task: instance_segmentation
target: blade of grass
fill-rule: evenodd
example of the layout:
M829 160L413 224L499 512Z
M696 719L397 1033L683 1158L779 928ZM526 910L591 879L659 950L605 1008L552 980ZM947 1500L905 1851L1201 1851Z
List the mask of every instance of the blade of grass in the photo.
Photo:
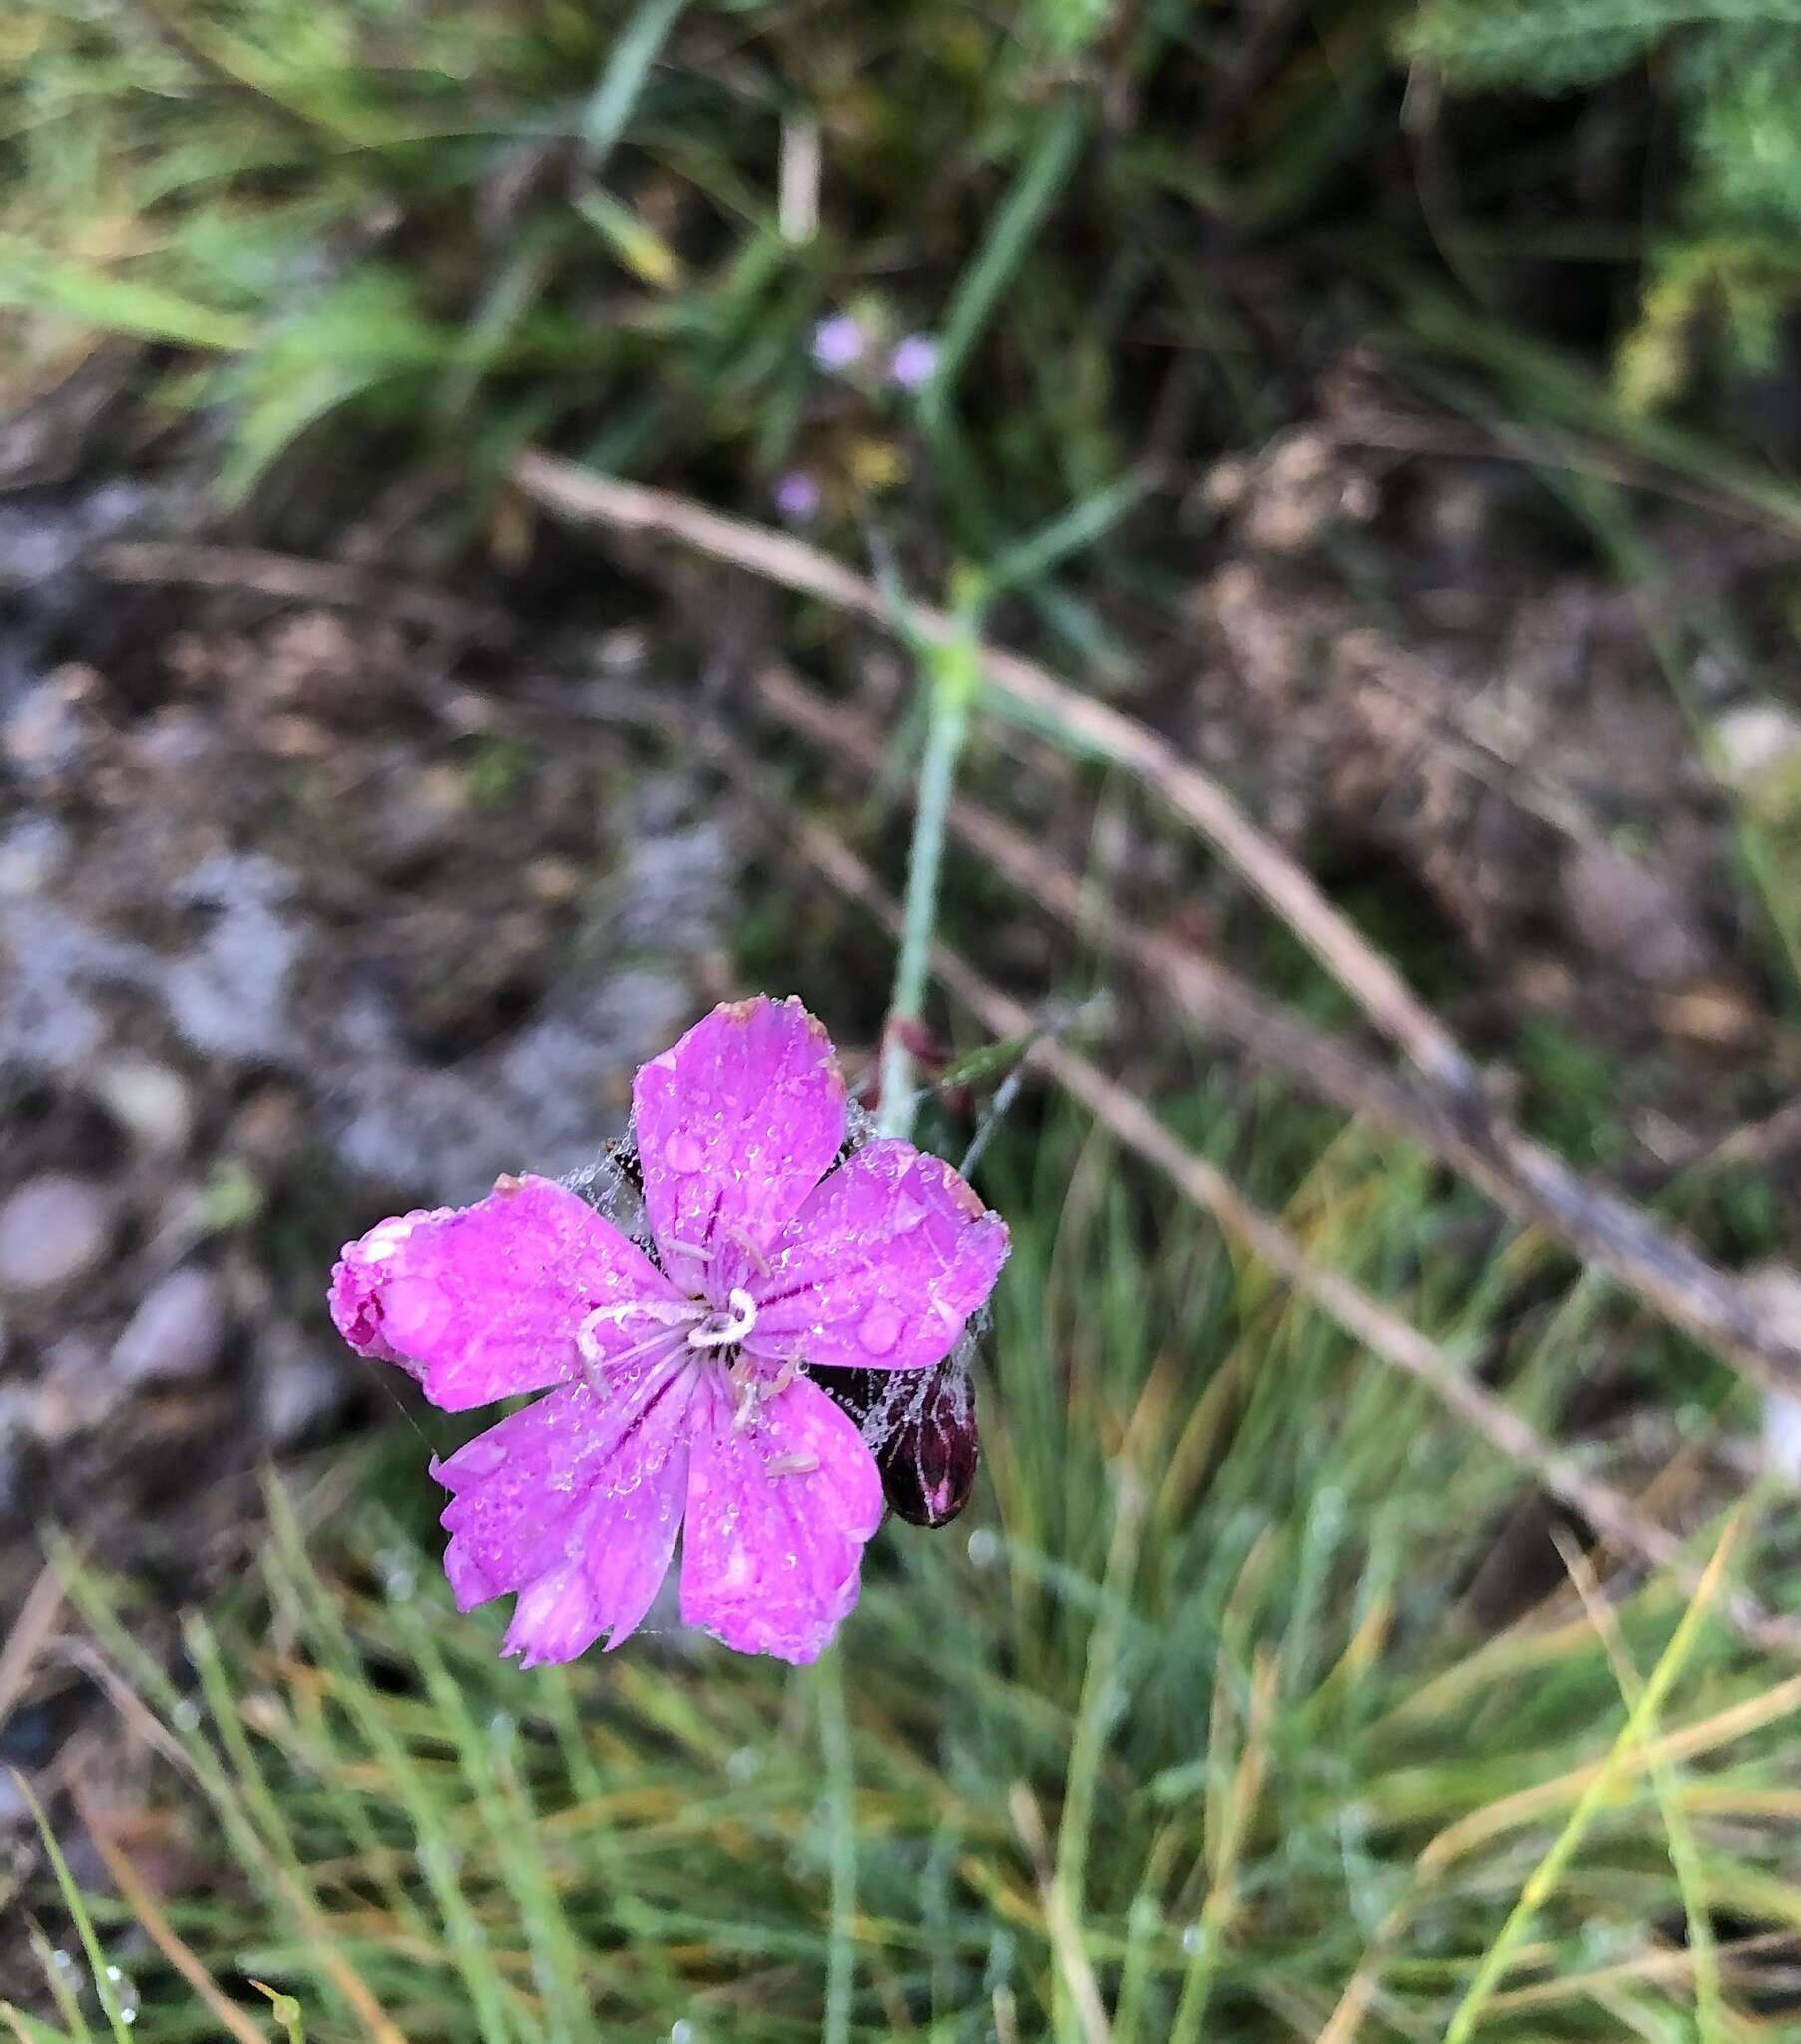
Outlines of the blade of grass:
M1114 1526L1102 1580L1099 1614L1090 1636L1067 1771L1062 1814L1058 1829L1052 1875L1070 1919L1080 1938L1093 1816L1108 1734L1123 1710L1118 1669L1149 1501L1148 1487L1130 1461L1129 1450L1121 1459L1115 1482Z
M341 1611L319 1584L308 1563L302 1534L285 1493L272 1482L266 1492L274 1538L270 1557L280 1563L339 1682L340 1699L379 1758L414 1830L420 1868L437 1907L461 1976L468 1990L484 2044L512 2044L517 2032L510 2013L510 1989L496 1962L483 1927L464 1892L457 1870L459 1854L431 1789L391 1724L363 1672ZM216 1672L215 1688L229 1707L222 1670Z
M1043 527L1002 550L988 562L983 571L983 588L991 596L1039 579L1062 562L1087 548L1137 504L1155 484L1154 474L1142 470L1127 474L1080 499Z
M922 397L922 414L930 428L942 431L958 377L1007 284L1011 280L1077 157L1087 128L1089 105L1074 94L1046 112L1010 190L993 217L987 235L954 291L945 318L935 372Z
M239 352L251 345L256 331L254 323L240 315L217 311L159 285L79 269L67 261L29 265L13 262L0 269L0 305L37 306L62 312L81 323L151 341L220 352Z
M65 1953L51 1946L35 1922L28 1930L28 1942L43 1974L49 1994L68 2029L69 2035L81 2044L92 2044L92 2032L67 1973L74 1966Z
M263 1841L255 1816L211 1743L201 1736L199 1710L175 1688L162 1666L121 1623L99 1581L88 1572L69 1543L57 1539L50 1550L71 1599L141 1696L153 1703L180 1737L169 1742L168 1756L186 1765L213 1806L236 1858L262 1884L277 1918L296 1921L305 1929L307 1959L353 2011L364 2032L380 2044L407 2044L363 1978L339 1950L317 1897L296 1864Z
M87 2033L78 2031L56 2031L8 2001L0 2001L0 2017L5 2020L17 2044L73 2044Z
M1558 1528L1553 1535L1565 1566L1601 1641L1628 1711L1644 1711L1644 1740L1647 1767L1659 1806L1683 1906L1694 1983L1699 2044L1725 2044L1726 2030L1717 1951L1698 1852L1684 1806L1680 1783L1661 1747L1661 1729L1656 1710L1645 1706L1643 1685L1614 1612L1586 1556Z
M687 0L642 0L614 44L581 117L580 137L590 168L597 174L624 130L661 49Z
M157 1899L117 1840L111 1836L102 1816L78 1793L77 1806L85 1827L122 1898L150 1940L208 2008L218 2025L241 2044L267 2044L262 2032L226 1997L200 1958L174 1928Z
M880 1059L879 1133L892 1137L909 1137L917 1110L914 1058L906 1039L907 1029L921 1020L929 978L945 837L959 760L968 734L972 708L981 685L981 670L975 654L977 624L972 614L964 616L965 629L955 637L922 646L923 681L928 697L928 723L916 797L915 819L908 864L904 917Z
M72 1875L41 1802L22 1773L12 1770L14 1786L34 1819L57 1884L85 1954L99 2003L117 2044L131 2044L132 2032L113 1985L112 1972L85 1900Z
M572 2044L592 2029L592 2016L581 1989L582 1955L537 1844L537 1834L512 1758L510 1725L503 1731L479 1729L434 1640L431 1630L408 1600L396 1600L396 1630L426 1678L427 1693L456 1743L464 1776L474 1793L482 1825L500 1867L532 1955L534 1974L547 2012L549 2044Z
M1243 1743L1221 1818L1217 1852L1208 1854L1213 1866L1212 1881L1191 1935L1183 1938L1189 1959L1170 2033L1170 2044L1199 2044L1226 1932L1237 1908L1241 1862L1267 1769L1270 1738L1279 1686L1277 1661L1259 1651L1253 1659L1250 1698Z
M1501 1929L1483 1955L1446 2028L1443 2044L1469 2044L1489 2001L1543 1903L1550 1898L1591 1823L1636 1754L1645 1753L1653 1720L1690 1657L1743 1529L1742 1515L1729 1522L1680 1621L1605 1759L1578 1797L1558 1836L1529 1877Z

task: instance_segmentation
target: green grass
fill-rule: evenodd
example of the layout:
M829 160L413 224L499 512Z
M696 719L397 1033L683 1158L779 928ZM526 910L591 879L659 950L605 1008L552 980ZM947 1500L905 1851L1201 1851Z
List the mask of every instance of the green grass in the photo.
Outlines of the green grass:
M1189 444L1239 446L1283 420L1285 354L1316 363L1323 330L1350 340L1393 318L1436 360L1474 366L1497 340L1493 310L1547 260L1612 322L1598 352L1624 351L1618 431L1670 435L1633 391L1717 393L1731 361L1767 362L1801 267L1801 213L1783 169L1801 150L1784 81L1801 58L1794 6L1608 4L1609 34L1562 36L1563 1L1327 0L1301 14L1189 1L1020 0L980 13L946 0L797 10L786 0L526 0L443 7L386 0L15 0L0 35L0 379L29 386L109 332L182 351L154 367L164 406L201 406L228 432L218 487L240 497L298 448L316 486L374 431L491 480L522 439L546 439L622 472L703 475L708 493L759 505L786 464L815 469L835 521L928 504L944 548L985 560L1068 508L1121 485L1165 406L1189 420ZM942 373L916 404L866 391L820 417L806 346L815 319L853 305L884 331L938 330ZM1473 154L1429 205L1407 160L1401 92L1417 57L1472 95L1445 118L1453 146L1468 122ZM1555 95L1575 81L1618 86L1596 138L1495 115L1482 92L1516 84ZM1038 593L1038 610L1072 655L1105 650L1100 619ZM1564 246L1520 228L1519 206L1589 229ZM1442 289L1470 332L1432 331L1421 288ZM1710 307L1723 307L1738 355L1700 348ZM1178 557L1134 568L1121 549L1112 565L1155 587ZM820 145L817 187L794 174L812 133ZM1746 36L1761 37L1761 61L1733 61Z
M672 1640L527 1675L496 1659L497 1617L456 1618L417 1513L427 1488L416 1441L367 1449L364 1482L272 1493L273 1531L254 1580L187 1631L187 1671L172 1678L134 1643L130 1592L82 1574L80 1606L184 1756L163 1782L189 1843L231 1868L205 1891L166 1898L178 1933L240 2004L259 2007L250 1978L295 1998L310 2043L370 2034L349 1993L377 2003L407 2040L989 2038L1088 2039L1081 1982L1090 1982L1115 2040L1316 2037L1354 1980L1368 1985L1365 2037L1438 2037L1492 1950L1479 2034L1520 2039L1695 2035L1682 1905L1723 1926L1707 2038L1742 2036L1743 1940L1801 1926L1787 1777L1801 1687L1663 1584L1644 1584L1599 1628L1568 1588L1537 1609L1548 1550L1536 1500L1424 1397L1236 1261L1201 1219L1165 1208L1090 1134L1055 1112L1042 1132L1003 1135L987 1183L1016 1229L982 1381L987 1478L968 1517L938 1537L892 1527L874 1545L864 1600L827 1665L802 1673ZM1543 1259L1514 1241L1474 1285L1418 1167L1349 1131L1296 1167L1248 1166L1297 1231L1455 1340L1494 1334L1508 1396L1543 1418L1579 1385L1589 1344L1517 1307ZM131 1957L137 2036L172 2044L218 2031L161 1964ZM1275 1154L1222 1084L1171 1104L1219 1155ZM1783 1576L1778 1536L1747 1525L1733 1566L1774 1598ZM89 1898L99 1948L126 1949L118 1904ZM1493 1556L1514 1526L1521 1582ZM41 2017L26 2035L78 2035Z

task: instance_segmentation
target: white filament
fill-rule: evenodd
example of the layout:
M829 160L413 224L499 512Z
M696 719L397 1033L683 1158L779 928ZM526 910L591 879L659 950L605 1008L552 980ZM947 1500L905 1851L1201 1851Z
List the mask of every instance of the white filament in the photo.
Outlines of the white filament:
M757 1316L755 1302L747 1291L741 1288L734 1288L728 1293L729 1316L721 1316L716 1314L687 1335L688 1346L703 1349L721 1348L739 1343L753 1330Z

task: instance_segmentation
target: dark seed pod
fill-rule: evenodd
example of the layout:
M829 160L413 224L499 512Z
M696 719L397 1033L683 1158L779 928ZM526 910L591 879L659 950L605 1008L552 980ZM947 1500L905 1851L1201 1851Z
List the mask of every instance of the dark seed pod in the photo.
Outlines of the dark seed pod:
M910 1524L937 1528L955 1519L969 1500L979 1463L979 1441L972 1379L962 1357L955 1357L920 1374L845 1370L816 1370L813 1377L856 1422L874 1452L889 1507Z
M979 1462L979 1441L973 1383L961 1361L953 1359L935 1367L910 1399L900 1423L877 1455L887 1501L895 1512L912 1524L939 1528L958 1517L972 1493Z

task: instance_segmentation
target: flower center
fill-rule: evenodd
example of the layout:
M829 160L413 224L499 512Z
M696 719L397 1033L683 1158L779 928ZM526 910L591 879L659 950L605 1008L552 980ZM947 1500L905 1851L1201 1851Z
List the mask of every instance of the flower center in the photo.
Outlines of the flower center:
M757 1318L755 1302L747 1291L741 1288L733 1288L728 1294L729 1312L715 1311L686 1334L687 1346L702 1350L722 1348L738 1344L753 1330Z

